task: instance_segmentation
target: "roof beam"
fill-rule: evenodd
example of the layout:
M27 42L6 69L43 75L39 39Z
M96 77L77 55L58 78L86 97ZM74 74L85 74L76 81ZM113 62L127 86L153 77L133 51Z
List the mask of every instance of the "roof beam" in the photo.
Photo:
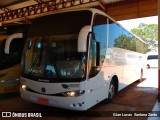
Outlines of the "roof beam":
M85 7L82 5L88 4L87 7L89 5L88 3L94 4L92 5L99 5L100 6L95 8L102 9L113 18L117 20L131 19L134 18L150 16L157 15L157 0L133 0L127 1L129 0L123 0L125 1L109 4L105 4L104 0L52 0L50 1L44 2L29 6L14 10L7 11L7 9L4 13L0 13L0 23L8 23L10 22L23 20L24 18L25 17L29 19L32 19L33 17L40 16L48 14L50 14L53 12L64 9L68 8L72 8L72 9L77 6ZM35 0L38 1L40 0ZM1 5L0 7L1 9Z
M102 0L98 0L99 6L104 10L102 11L107 12L107 10L105 6L105 4Z
M53 1L49 1L33 5L29 6L14 10L6 11L8 12L2 13L0 15L0 22L9 21L15 19L23 18L26 17L35 15L43 13L45 13L58 10L66 8L74 7L75 6L82 5L93 2L97 2L97 0L61 0L57 1L55 0L51 0Z
M40 0L33 0L36 1L38 3L42 3L44 1Z
M9 6L10 6L24 2L28 1L30 0L17 0L17 1L9 3L10 4L2 5L0 6L0 10L1 8L5 8Z
M10 11L10 8L9 10L6 6L5 8L0 8L2 11L6 12Z

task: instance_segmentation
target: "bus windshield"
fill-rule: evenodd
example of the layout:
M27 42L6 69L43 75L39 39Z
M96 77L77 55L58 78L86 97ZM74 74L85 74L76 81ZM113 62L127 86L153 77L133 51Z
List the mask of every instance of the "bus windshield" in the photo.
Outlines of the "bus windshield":
M86 57L85 53L78 53L77 50L77 43L78 35L47 35L49 36L29 37L27 41L24 52L23 67L23 76L24 76L31 79L40 81L43 79L48 80L48 82L55 82L60 80L64 80L64 79L73 81L73 80L77 79L81 80L85 78L86 64Z
M82 53L78 52L77 43L78 45L78 35L82 27L86 26L91 24L92 12L90 11L75 11L71 12L68 12L57 14L50 15L43 17L38 18L34 20L29 30L28 35L25 46L22 61L22 65L23 67L22 72L22 76L30 79L42 82L69 82L69 81L73 82L77 82L85 79L86 70L87 52Z

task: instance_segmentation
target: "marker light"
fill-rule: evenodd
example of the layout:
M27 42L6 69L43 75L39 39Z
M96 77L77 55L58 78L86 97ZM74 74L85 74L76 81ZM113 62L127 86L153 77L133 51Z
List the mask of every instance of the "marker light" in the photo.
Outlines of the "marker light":
M4 80L0 80L1 83L4 83L6 81Z
M27 86L26 88L26 85L23 85L21 86L23 90L26 90Z

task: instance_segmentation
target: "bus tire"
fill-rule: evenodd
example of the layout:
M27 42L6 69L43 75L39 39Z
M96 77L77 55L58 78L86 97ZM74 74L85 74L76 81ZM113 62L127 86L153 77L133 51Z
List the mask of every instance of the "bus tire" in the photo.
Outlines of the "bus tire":
M140 73L140 77L139 81L142 82L143 80L143 69L141 69Z
M110 84L108 94L108 98L106 99L106 103L111 103L114 95L115 95L116 91L116 86L114 80L112 80Z

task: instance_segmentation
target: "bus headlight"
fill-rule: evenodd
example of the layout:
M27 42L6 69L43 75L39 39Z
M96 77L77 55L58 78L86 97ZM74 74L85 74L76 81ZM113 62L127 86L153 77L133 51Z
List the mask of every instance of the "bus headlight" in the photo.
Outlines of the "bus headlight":
M26 85L22 85L21 88L24 90L26 90L27 86Z
M62 95L66 97L74 97L83 95L85 93L84 89L83 91L79 90L75 90L77 91L71 91L63 92Z

